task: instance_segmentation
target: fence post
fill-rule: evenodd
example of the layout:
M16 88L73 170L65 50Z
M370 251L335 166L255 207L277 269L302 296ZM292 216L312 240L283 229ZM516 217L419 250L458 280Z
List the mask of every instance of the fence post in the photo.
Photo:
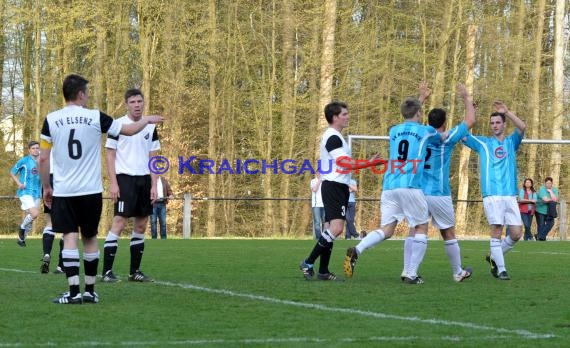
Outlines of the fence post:
M563 198L561 201L560 199L559 226L559 232L560 240L567 240L566 232L567 228L567 217L566 213L567 211L567 206L566 202Z
M188 240L191 236L191 215L192 197L190 193L185 193L184 196L183 220L183 238Z

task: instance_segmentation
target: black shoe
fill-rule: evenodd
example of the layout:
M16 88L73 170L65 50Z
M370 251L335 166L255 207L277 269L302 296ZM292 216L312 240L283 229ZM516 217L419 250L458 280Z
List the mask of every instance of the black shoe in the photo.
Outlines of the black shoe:
M357 252L355 248L356 247L348 247L346 255L343 264L344 272L347 278L351 278L353 275L354 270L358 256Z
M489 263L491 268L490 271L493 277L498 278L498 268L495 262L491 257L489 253L486 257L486 261Z
M313 265L307 264L305 260L304 260L300 263L299 268L303 274L304 278L307 280L312 280L314 273Z
M154 282L154 279L150 277L145 275L144 273L139 270L138 270L133 274L129 275L128 280L128 281L137 282Z
M510 278L506 271L503 271L499 273L497 277L500 280L510 280Z
M42 263L40 267L40 271L42 274L46 274L49 273L49 267L51 259L50 255L46 253L42 259Z
M337 277L334 273L330 273L330 272L328 273L317 273L317 277L319 280L328 281L342 281L341 279L337 278Z
M20 247L26 247L26 242L24 240L19 239L18 238L17 243Z
M99 298L97 293L95 292L84 292L82 297L83 301L83 303L91 303L95 304L99 302Z
M79 292L76 296L72 297L71 297L68 292L66 292L60 297L53 300L52 302L58 304L82 304L83 302L82 296Z
M416 276L415 278L411 278L407 276L406 276L403 281L404 283L409 284L424 284L423 278L420 276Z
M109 283L113 283L120 282L120 279L115 276L112 271L113 270L108 270L102 277L101 281L104 282Z

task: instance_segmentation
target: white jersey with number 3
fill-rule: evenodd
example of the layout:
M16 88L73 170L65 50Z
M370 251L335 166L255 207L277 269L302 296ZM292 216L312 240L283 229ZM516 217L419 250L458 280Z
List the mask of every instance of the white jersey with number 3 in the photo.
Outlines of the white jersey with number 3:
M88 195L103 192L101 176L101 139L103 132L114 136L118 135L121 129L121 125L109 116L97 110L88 109L73 105L69 105L47 115L42 128L41 138L51 144L53 176L54 180L53 187L53 196L60 197L66 197Z

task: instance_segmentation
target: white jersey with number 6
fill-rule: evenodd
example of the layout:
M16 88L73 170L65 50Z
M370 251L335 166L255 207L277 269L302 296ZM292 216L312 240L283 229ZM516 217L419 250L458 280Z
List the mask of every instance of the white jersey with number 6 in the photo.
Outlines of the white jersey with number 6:
M103 192L101 176L101 139L103 132L114 136L118 135L121 129L121 125L109 116L97 110L88 109L73 105L69 105L47 115L42 128L41 139L53 144L51 150L53 157L51 165L53 169L53 197L66 197L88 195Z

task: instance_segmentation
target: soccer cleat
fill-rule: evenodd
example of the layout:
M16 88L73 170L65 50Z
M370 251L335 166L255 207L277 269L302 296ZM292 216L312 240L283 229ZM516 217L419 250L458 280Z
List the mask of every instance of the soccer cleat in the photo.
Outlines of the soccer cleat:
M95 292L91 293L86 291L87 292L84 292L82 297L83 301L83 303L92 303L94 304L99 302L99 298L97 293Z
M352 278L357 259L358 259L358 255L355 247L349 247L347 250L346 256L344 260L343 265L344 271L347 278Z
M144 273L139 270L138 270L133 274L129 275L128 280L128 281L139 282L154 282L154 279L150 277L145 275Z
M20 247L26 247L26 242L24 240L19 239L18 238L17 243Z
M403 270L400 277L401 281L404 281L407 276L407 274L405 270Z
M313 265L309 264L306 263L304 259L301 263L300 262L299 268L302 272L305 279L308 280L312 280L314 273Z
M317 273L317 277L319 280L328 281L330 280L335 281L340 281L340 280L334 273L330 273L330 272L328 273Z
M501 280L510 280L510 278L506 271L503 271L501 272L497 275L497 277L500 281Z
M409 284L424 284L423 278L421 276L417 276L413 278L411 278L408 276L406 276L403 281L404 283Z
M55 299L51 302L58 304L82 304L83 302L82 296L79 292L76 296L72 297L70 296L69 292L67 292L63 294L62 293L61 297Z
M490 271L493 276L493 277L498 278L498 268L495 262L491 257L489 253L486 257L486 261L489 263L491 268Z
M110 283L120 282L120 279L115 276L112 271L113 270L108 270L102 277L101 281L103 282Z
M55 274L61 274L65 273L61 266L57 266L57 268L52 272Z
M42 274L46 274L49 273L49 267L51 259L50 255L46 253L42 259L42 263L40 267L40 271Z
M472 276L472 268L468 267L464 269L459 273L453 275L454 280L457 282L461 282L466 279Z

